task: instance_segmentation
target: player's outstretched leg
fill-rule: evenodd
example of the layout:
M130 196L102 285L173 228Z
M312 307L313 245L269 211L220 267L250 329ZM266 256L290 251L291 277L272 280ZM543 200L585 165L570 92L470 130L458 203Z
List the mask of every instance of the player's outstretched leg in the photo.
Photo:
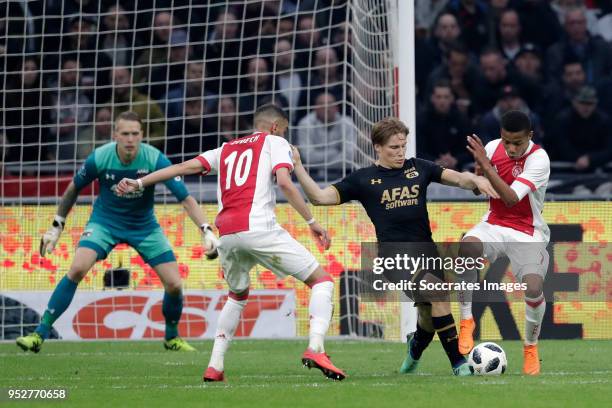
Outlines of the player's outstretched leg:
M237 294L230 292L227 300L223 307L218 320L213 349L208 366L203 376L203 381L207 382L224 381L224 356L229 347L231 341L239 323L242 311L248 302L248 289L241 293Z
M459 290L457 293L460 311L460 327L458 345L460 354L466 355L470 353L474 346L473 333L476 327L476 324L472 314L472 291L468 290ZM482 256L483 250L483 244L478 238L471 236L467 236L462 241L459 250L459 257L475 259ZM477 281L477 270L466 270L462 275L458 276L459 280L473 283Z
M328 330L332 315L333 305L333 279L319 266L304 282L312 289L309 307L310 324L309 337L309 344L302 357L302 363L306 368L319 368L327 378L334 380L343 380L346 376L342 370L334 366L324 348L324 337Z
M423 351L426 349L434 337L435 333L431 320L431 304L417 304L418 312L417 332L411 333L407 336L407 354L400 368L399 373L406 374L416 371Z
M196 350L179 336L178 326L182 313L183 306L182 283L176 262L165 262L152 266L164 284L165 289L162 306L162 311L165 321L164 349L172 351L191 352Z
M97 253L90 248L78 247L76 253L70 268L67 274L59 281L52 294L45 311L38 326L33 333L16 339L16 344L25 351L39 352L45 339L47 339L54 323L65 311L72 301L78 285L83 278L96 261L97 257Z
M17 338L16 343L23 351L31 351L35 353L39 352L43 343L49 336L53 323L60 317L70 304L74 296L78 284L65 275L60 281L54 290L39 324L35 331L29 335Z
M526 305L525 314L525 336L523 373L527 375L539 375L541 367L538 352L537 344L542 322L546 307L544 296L542 291L543 283L543 278L535 274L530 274L523 277L523 282L527 283L527 289L525 295L525 301Z
M451 364L454 375L461 376L471 375L466 359L459 351L458 344L458 336L454 319L450 311L450 306L449 302L432 302L432 318L433 326L437 333L443 347Z

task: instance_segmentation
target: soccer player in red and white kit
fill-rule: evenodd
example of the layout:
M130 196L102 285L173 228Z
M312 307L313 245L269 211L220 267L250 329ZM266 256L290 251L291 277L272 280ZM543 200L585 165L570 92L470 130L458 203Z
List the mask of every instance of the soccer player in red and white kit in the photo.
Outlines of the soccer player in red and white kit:
M526 284L525 296L526 310L525 316L524 357L523 373L530 375L538 375L540 371L537 343L546 306L543 291L543 283L548 268L549 258L546 248L550 238L550 231L542 216L545 193L550 173L550 160L545 150L531 140L533 135L529 117L521 111L509 111L501 117L501 137L488 143L485 147L476 135L468 136L468 149L473 155L477 165L499 195L500 199L490 198L489 209L482 221L465 234L460 246L460 256L472 257L486 256L492 263L498 256L505 254L510 260L512 272L518 281ZM459 349L465 355L474 347L472 334L475 327L469 293L459 293L461 317L459 341Z
M302 363L310 368L319 368L329 379L343 380L346 375L331 362L324 349L324 337L328 329L332 315L333 280L310 253L276 222L274 180L293 208L304 218L317 242L328 250L330 243L327 232L317 223L299 191L293 184L290 173L293 169L290 144L282 137L288 128L288 119L285 113L274 105L264 105L255 112L254 119L255 133L249 136L233 140L216 149L207 151L195 158L150 174L138 180L124 179L120 182L118 189L122 194L176 177L191 174L218 174L217 189L219 212L215 221L220 237L218 241L210 233L204 243L208 254L218 250L225 279L229 287L229 296L219 317L211 359L203 377L204 381L224 381L224 357L248 299L250 281L249 272L256 263L262 265L280 276L291 276L302 281L312 289L309 306L310 326L308 347L302 357ZM203 225L201 229L211 231L210 225Z

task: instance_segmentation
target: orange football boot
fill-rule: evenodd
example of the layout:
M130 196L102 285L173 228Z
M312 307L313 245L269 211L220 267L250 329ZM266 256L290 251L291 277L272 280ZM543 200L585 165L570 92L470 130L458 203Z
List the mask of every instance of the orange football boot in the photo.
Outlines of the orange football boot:
M540 375L540 362L538 354L537 345L524 345L524 361L523 370L524 374L529 375Z
M460 321L460 329L458 343L459 352L464 355L469 354L474 347L473 333L475 329L476 325L474 319L470 318L471 319L464 319Z

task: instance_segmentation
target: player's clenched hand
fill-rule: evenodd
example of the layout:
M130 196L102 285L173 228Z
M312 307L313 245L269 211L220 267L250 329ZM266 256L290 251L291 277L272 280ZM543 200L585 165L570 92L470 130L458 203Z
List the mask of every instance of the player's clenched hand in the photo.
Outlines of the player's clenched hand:
M43 235L40 242L39 253L43 258L47 253L51 253L55 247L58 241L64 226L62 222L58 222L57 220L54 220L53 224Z
M493 187L487 178L481 176L477 176L476 178L475 176L474 183L476 184L477 188L480 192L485 194L492 198L499 199L500 197L496 190Z
M119 183L117 186L117 193L120 195L124 195L138 190L139 189L139 185L137 181L136 180L127 178L123 178Z
M320 226L317 222L313 222L315 223L309 225L312 234L318 244L322 246L325 250L329 249L331 244L331 240L326 230Z
M209 224L204 224L200 227L203 235L203 242L204 246L205 254L208 260L212 260L218 258L218 252L217 248L219 247L220 243L219 239L215 235L212 229Z
M292 158L294 167L297 166L301 165L301 159L299 151L296 146L292 145L291 146L292 154Z
M475 161L481 168L485 166L488 162L488 157L487 159L486 151L482 142L475 134L467 137L468 146L466 146L467 150L473 155Z

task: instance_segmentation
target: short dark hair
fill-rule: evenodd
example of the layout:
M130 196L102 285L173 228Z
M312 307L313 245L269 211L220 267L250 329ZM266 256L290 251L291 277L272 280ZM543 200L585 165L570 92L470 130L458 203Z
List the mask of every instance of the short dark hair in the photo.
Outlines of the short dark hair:
M451 43L447 45L446 54L445 54L448 59L452 53L455 53L468 56L469 54L469 49L462 42L458 41L452 41Z
M116 123L120 120L131 121L135 121L139 123L142 127L142 121L138 113L137 113L133 111L125 111L121 113L115 118L115 123Z
M495 55L502 59L503 59L503 56L499 49L493 46L488 46L484 48L480 55L481 58L485 56L491 55Z
M532 128L531 122L529 116L525 113L521 111L517 110L512 110L505 113L501 118L501 125L502 129L513 133L525 131L530 132Z
M282 108L272 103L268 103L257 108L254 115L254 121L257 121L260 116L267 116L274 120L279 118L289 121L289 119L287 115Z
M384 146L391 137L396 134L401 133L407 136L409 132L409 130L405 124L402 121L395 117L388 117L381 120L374 124L371 134L371 140L373 145L379 145Z
M432 91L436 89L434 88L447 88L451 90L452 93L452 86L450 80L446 78L442 78L435 81L433 87L432 86Z

